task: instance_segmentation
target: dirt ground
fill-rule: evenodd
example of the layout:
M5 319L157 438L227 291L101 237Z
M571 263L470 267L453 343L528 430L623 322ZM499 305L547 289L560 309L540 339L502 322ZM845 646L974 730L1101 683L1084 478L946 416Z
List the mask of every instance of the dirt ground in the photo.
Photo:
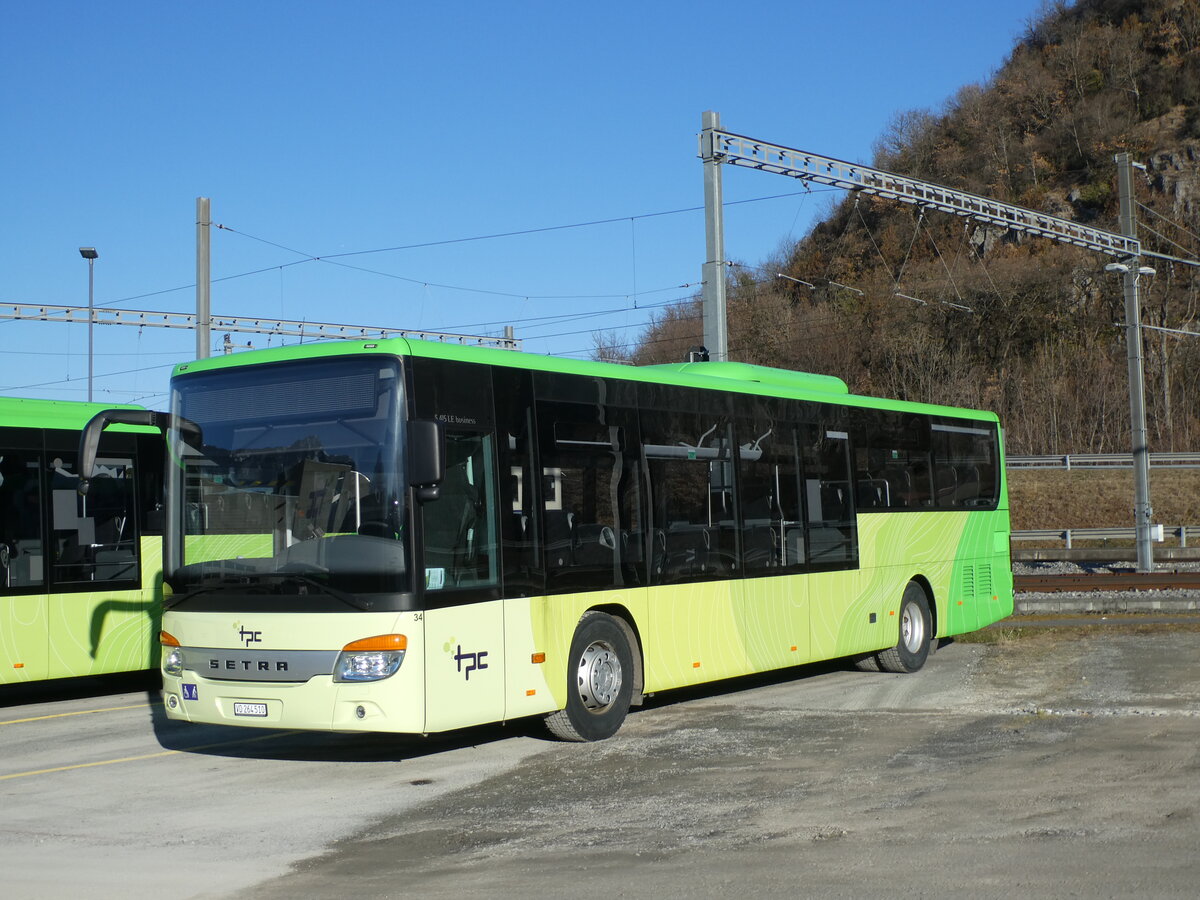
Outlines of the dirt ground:
M591 745L548 745L509 771L394 817L381 819L249 895L264 900L289 897L456 897L520 896L697 898L754 895L845 897L1194 897L1200 872L1200 637L1192 629L1090 627L1059 632L1009 633L987 643L954 643L940 649L920 674L905 676L849 671L834 664L651 701L613 740Z

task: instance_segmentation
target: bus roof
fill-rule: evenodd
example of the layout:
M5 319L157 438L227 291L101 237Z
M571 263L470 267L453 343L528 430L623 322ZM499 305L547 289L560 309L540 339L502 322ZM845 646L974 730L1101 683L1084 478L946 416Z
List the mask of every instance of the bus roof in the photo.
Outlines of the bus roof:
M313 343L224 355L176 365L172 377L200 372L307 359L373 354L435 358L524 369L737 392L927 414L970 417L998 421L994 413L983 411L851 394L841 378L729 361L633 366L587 360L570 359L494 348L400 338L390 338L373 341L351 340Z
M80 430L97 414L106 409L141 409L139 406L88 402L0 397L0 425L11 427L27 427Z

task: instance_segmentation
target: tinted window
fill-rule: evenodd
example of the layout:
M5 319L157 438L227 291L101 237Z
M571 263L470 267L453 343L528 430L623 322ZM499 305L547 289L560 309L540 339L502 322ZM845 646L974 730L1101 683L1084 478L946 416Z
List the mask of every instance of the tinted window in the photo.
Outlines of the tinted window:
M928 508L933 502L928 418L919 415L879 410L859 410L855 417L856 431L855 478L859 509L911 509Z
M134 581L138 579L137 540L134 494L134 468L131 458L98 456L88 494L81 496L77 490L79 481L74 458L57 456L50 461L48 474L51 492L51 544L53 580L58 583Z
M998 499L999 480L998 441L995 426L985 423L943 421L932 424L932 435L936 505L943 508L994 508Z
M44 549L42 539L43 503L42 472L38 453L27 450L0 449L0 589L5 591L42 586L45 580Z
M651 582L666 583L730 576L736 572L738 532L734 494L733 430L728 412L729 396L659 386L647 392L648 408L642 410L642 451L649 478L652 526L651 539Z
M496 368L493 372L494 395L496 404L500 533L505 596L529 596L543 593L545 577L540 549L540 521L537 486L536 441L531 374L525 371Z
M574 379L540 374L536 376L538 441L540 476L535 487L539 497L548 593L587 589L645 584L646 533L639 481L638 423L629 386L600 379Z
M814 566L840 568L857 562L858 555L854 489L847 433L828 429L823 426L810 425L800 428L808 530L808 552L810 564Z
M450 431L446 435L446 474L441 484L439 499L422 503L425 588L430 592L493 588L499 584L499 557L494 525L497 500L495 481L492 473L493 435Z
M738 422L738 450L742 519L743 564L748 574L779 574L804 567L807 558L803 506L803 481L800 465L799 435L795 426L764 413L758 418Z

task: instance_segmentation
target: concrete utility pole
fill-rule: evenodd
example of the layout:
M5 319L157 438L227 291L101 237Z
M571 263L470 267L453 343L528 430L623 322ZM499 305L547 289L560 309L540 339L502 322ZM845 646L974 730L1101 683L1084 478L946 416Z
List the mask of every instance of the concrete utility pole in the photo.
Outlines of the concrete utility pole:
M197 249L196 266L197 270L196 287L196 359L204 359L210 357L211 347L210 327L211 323L211 270L210 255L211 221L210 198L198 197L196 201L196 237Z
M702 302L704 329L704 343L712 360L728 360L728 335L727 331L725 261L724 254L721 161L715 152L714 135L720 128L719 112L705 111L702 117L702 132L700 136L700 154L704 164L705 221L706 229L706 261L703 266Z
M1144 359L1138 287L1141 274L1155 274L1153 269L1141 265L1141 255L1136 253L1107 266L1105 270L1120 272L1123 276L1127 354L1135 498L1134 505L1138 572L1148 572L1153 570L1153 547L1151 530L1152 512L1149 491L1149 459L1144 396ZM1117 167L1120 209L1119 226L1121 233L1136 240L1136 222L1132 172L1135 165L1127 152L1115 155Z

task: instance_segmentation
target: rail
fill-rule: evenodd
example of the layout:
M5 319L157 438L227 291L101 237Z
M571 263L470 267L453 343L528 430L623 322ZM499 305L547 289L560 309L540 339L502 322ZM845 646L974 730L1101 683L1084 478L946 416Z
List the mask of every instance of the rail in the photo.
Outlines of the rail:
M1017 592L1036 592L1088 591L1167 590L1177 589L1192 590L1200 589L1200 573L1114 573L1106 574L1022 575L1014 576L1014 587Z
M1132 527L1113 527L1111 528L1087 528L1041 529L1012 531L1011 536L1012 541L1065 541L1066 549L1071 549L1075 540L1091 541L1095 540L1136 541L1136 529ZM1179 540L1179 547L1187 548L1189 538L1195 540L1200 539L1200 526L1175 526L1151 525L1152 539L1156 542L1163 542L1169 537Z
M1073 468L1133 468L1132 454L1081 454L1059 455L1029 455L1009 456L1006 460L1006 468L1056 468L1069 470ZM1200 467L1200 452L1159 452L1149 454L1150 467Z

